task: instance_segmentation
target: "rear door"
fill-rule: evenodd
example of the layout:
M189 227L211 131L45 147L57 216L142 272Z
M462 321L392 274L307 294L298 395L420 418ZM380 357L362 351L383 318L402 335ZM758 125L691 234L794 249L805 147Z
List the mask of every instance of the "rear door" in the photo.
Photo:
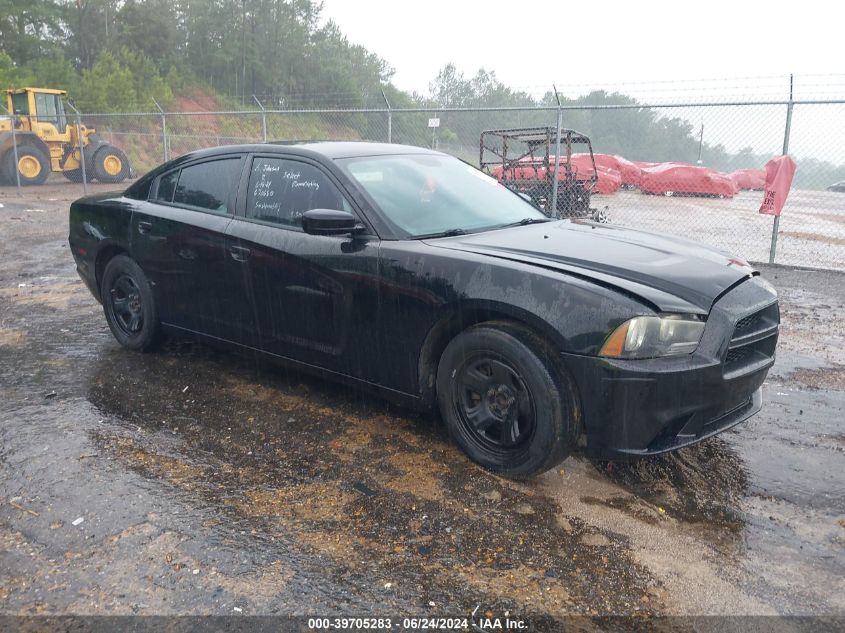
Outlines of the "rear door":
M378 307L378 238L372 233L353 236L319 236L306 234L302 229L301 217L306 211L316 208L341 209L360 216L329 172L319 164L299 157L277 155L253 156L247 168L242 185L245 211L243 218L235 218L229 227L233 260L240 263L245 282L249 285L262 348L272 353L363 379L375 379L377 365L370 356L372 327L376 323Z
M190 163L162 175L152 186L150 198L133 214L131 232L132 255L152 281L161 320L169 325L227 340L241 341L253 325L242 321L246 291L229 262L225 232L233 217L238 184L245 156L237 154Z

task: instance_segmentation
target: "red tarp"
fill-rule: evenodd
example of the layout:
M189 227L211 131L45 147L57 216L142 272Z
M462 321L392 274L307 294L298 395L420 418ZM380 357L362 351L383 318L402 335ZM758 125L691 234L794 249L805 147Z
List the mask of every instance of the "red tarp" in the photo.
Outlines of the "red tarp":
M714 195L728 197L732 197L738 192L735 183L726 175L708 168L676 163L663 163L656 166L643 169L643 177L640 188L643 193L661 194L676 193L698 195Z
M733 172L728 176L736 183L738 190L764 190L766 181L766 171L763 169L740 169Z
M522 159L526 166L510 167L506 170L500 165L495 166L490 170L490 175L500 181L523 180L540 180L546 178L546 170L539 161L531 165L528 159Z
M623 180L619 171L614 168L609 168L599 164L599 158L596 154L596 171L598 179L592 190L596 194L610 194L615 192L623 185ZM589 154L578 153L572 155L571 165L575 171L577 180L584 181L590 180L593 175L593 166ZM549 160L554 161L553 156Z
M638 187L642 179L642 169L635 163L626 159L622 156L605 154L595 154L596 165L603 168L612 169L620 173L622 180L622 184L627 186Z
M763 202L758 213L779 216L789 193L796 168L796 164L791 157L785 155L770 160L766 165L766 178Z
M546 168L542 167L539 161L531 164L530 157L521 161L526 163L525 165L506 169L498 165L491 169L491 176L502 182L518 180L545 180L547 176ZM608 194L616 192L622 186L622 177L618 171L597 166L597 181L593 189L593 193ZM583 181L589 181L592 177L593 171L591 162L588 154L572 154L571 166L575 173L576 180ZM566 172L564 164L565 158L562 158L557 178L563 181L566 177ZM549 170L553 170L555 158L552 154L549 158L550 164Z

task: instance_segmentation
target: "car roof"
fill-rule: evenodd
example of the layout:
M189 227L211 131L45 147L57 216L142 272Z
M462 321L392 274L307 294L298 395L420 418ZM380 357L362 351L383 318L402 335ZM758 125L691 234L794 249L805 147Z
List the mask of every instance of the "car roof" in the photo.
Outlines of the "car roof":
M447 156L448 155L430 149L407 145L357 141L277 141L279 142L227 145L193 151L161 164L140 178L124 192L131 197L148 189L153 179L170 170L179 168L186 163L205 158L222 157L233 154L252 153L273 153L302 156L318 160L332 160L344 158L411 154Z
M430 149L410 145L355 141L277 141L275 142L236 145L230 145L195 151L188 155L193 158L198 158L246 151L251 152L295 154L314 157L316 155L331 159L387 155L420 154L443 154Z

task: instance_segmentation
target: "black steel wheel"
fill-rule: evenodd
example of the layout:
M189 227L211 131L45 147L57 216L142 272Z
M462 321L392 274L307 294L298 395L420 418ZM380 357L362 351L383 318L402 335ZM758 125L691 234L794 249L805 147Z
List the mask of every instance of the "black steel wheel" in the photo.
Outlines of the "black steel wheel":
M553 467L568 456L576 445L580 429L577 414L575 390L565 370L555 359L556 354L544 340L525 328L514 323L498 321L484 323L469 329L454 338L445 349L438 366L437 391L440 410L451 435L469 457L487 469L515 478L530 477Z
M482 353L462 364L452 384L453 398L460 423L465 431L476 442L494 450L508 450L525 442L529 439L534 427L534 410L531 394L522 378L508 362L491 353Z
M153 348L159 340L160 326L151 286L144 273L135 261L125 255L118 255L109 261L104 271L101 286L101 297L107 322L115 338L125 347L138 351L145 351Z

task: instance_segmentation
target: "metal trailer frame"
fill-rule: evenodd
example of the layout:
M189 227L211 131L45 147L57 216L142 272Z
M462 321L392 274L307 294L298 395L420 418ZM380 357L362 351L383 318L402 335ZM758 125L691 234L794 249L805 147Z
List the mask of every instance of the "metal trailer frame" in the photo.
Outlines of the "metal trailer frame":
M546 126L538 127L484 130L480 138L479 167L489 175L495 167L502 167L500 182L513 190L530 197L533 203L547 214L562 217L593 217L596 212L590 206L590 198L598 178L593 150L589 137L575 130ZM576 170L571 163L573 145L587 145L593 172L589 178L579 178ZM534 178L507 176L516 173L516 168L533 170ZM528 148L514 155L508 151L517 143ZM553 148L559 148L565 151L565 155Z

